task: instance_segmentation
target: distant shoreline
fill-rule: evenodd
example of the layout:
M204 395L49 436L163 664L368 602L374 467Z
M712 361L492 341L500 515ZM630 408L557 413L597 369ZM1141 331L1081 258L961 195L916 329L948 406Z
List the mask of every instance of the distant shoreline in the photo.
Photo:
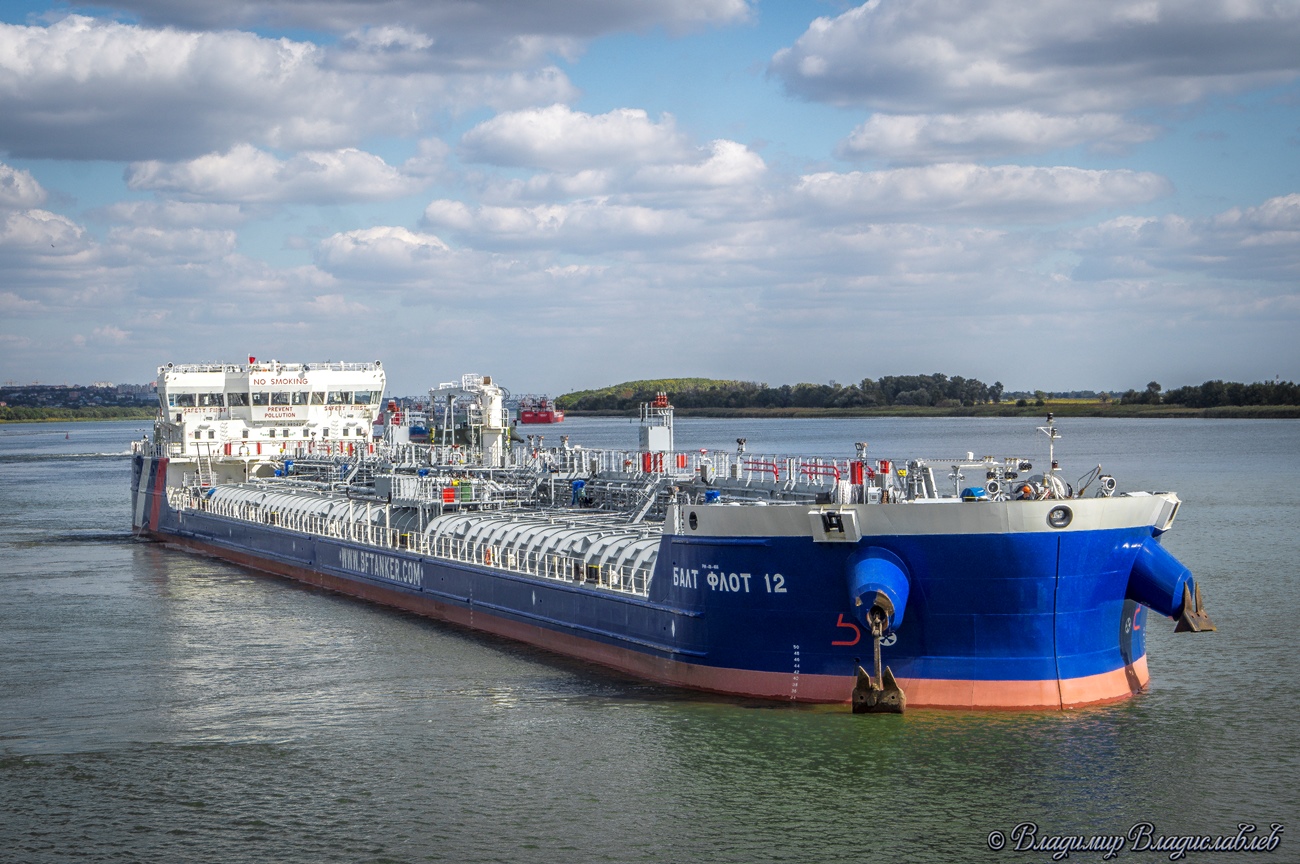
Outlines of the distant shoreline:
M156 409L149 408L145 409L112 409L96 408L80 410L76 409L25 409L0 408L0 425L15 423L89 422L96 421L136 421L143 420L152 421L157 413ZM13 416L16 410L23 411L40 411L44 416L30 417Z
M960 417L983 418L1010 417L1044 417L1048 411L1059 417L1106 417L1120 419L1182 418L1201 419L1300 419L1300 406L1289 405L1269 406L1223 406L1211 408L1189 408L1177 405L1161 406L1134 404L1082 404L1047 400L1044 405L984 404L976 406L935 408L914 406L894 406L879 408L708 408L675 409L676 417L725 418L870 418L893 417ZM598 410L592 411L566 410L566 417L636 417L635 413L616 410Z
M881 408L707 408L675 409L677 418L741 418L752 419L926 417L958 417L981 418L1014 417L1038 418L1050 411L1057 417L1105 417L1119 419L1149 419L1172 418L1197 419L1300 419L1300 406L1224 406L1203 409L1175 406L1081 404L1074 402L1054 402L1049 400L1042 406L1032 405L1021 407L1010 404L986 404L975 406L938 408L913 406L893 406ZM87 409L87 413L79 413L74 409L64 410L50 416L22 418L9 416L0 408L0 424L111 421L152 421L157 413L151 410L120 409L124 413L109 416L93 415L106 409ZM633 419L637 414L618 410L568 411L566 415L572 417L612 417Z

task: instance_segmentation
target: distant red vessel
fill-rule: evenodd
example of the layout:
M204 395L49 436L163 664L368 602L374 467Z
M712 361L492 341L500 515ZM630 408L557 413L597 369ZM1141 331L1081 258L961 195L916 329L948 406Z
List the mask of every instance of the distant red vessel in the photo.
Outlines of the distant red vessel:
M530 395L521 397L519 403L519 423L524 424L548 424L564 422L564 412L556 407L553 400L547 396L534 396Z

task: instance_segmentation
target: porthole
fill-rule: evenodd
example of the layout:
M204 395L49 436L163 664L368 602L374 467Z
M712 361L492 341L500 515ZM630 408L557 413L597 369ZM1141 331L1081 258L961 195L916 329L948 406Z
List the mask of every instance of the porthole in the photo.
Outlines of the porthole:
M1050 526L1057 529L1061 529L1066 527L1072 522L1072 512L1070 508L1062 505L1052 508L1047 515L1047 521Z

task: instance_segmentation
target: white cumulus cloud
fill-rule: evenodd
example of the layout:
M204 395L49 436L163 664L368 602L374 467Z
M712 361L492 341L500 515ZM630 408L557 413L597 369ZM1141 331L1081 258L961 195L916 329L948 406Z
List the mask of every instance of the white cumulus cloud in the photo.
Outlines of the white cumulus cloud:
M797 204L812 207L826 218L846 218L891 221L914 219L979 219L1030 221L1048 218L1069 218L1102 209L1148 202L1170 193L1170 183L1160 175L1126 170L1101 171L1069 167L997 166L951 163L873 172L824 172L803 176L792 192Z
M124 330L114 325L104 325L93 330L93 335L94 339L100 342L115 345L120 345L128 343L131 335L129 331Z
M1118 217L1077 233L1071 247L1085 257L1076 275L1081 279L1146 277L1159 273L1196 272L1230 280L1256 280L1273 283L1294 301L1296 284L1300 281L1300 193L1271 198L1254 207L1237 207L1206 218L1192 218L1176 214L1153 217Z
M835 17L817 18L797 41L774 55L769 68L791 92L809 99L900 113L934 113L1017 107L1057 114L1125 110L1144 105L1184 104L1213 92L1229 92L1268 82L1294 79L1300 69L1300 4L1267 0L1129 0L1101 3L1048 0L1028 4L1014 0L911 0L905 3L873 0Z
M233 230L208 230L192 227L184 228L136 227L121 226L113 228L108 235L109 242L129 251L127 257L140 264L146 259L163 260L180 264L196 264L225 256L234 252L236 247L236 236Z
M267 38L239 31L200 32L151 28L72 15L47 26L0 25L0 148L18 156L123 160L181 159L243 143L286 149L329 149L354 145L371 136L414 133L436 112L487 102L502 106L570 99L574 91L564 74L553 68L470 74L419 72L403 68L351 70L332 63L328 51L310 42Z
M1085 144L1097 149L1114 150L1153 139L1159 130L1150 125L1131 122L1116 113L1090 113L1060 116L1025 110L975 112L964 114L908 115L876 113L856 128L838 148L836 153L842 158L882 159L897 164L919 164L933 162L971 161L1042 152Z
M0 209L25 209L39 206L45 202L47 193L29 172L0 163Z
M476 126L463 136L460 147L464 158L473 162L564 171L632 164L671 163L689 157L690 149L684 136L677 131L672 116L665 115L658 121L652 121L644 110L625 108L598 115L585 114L559 103L546 107L503 113Z
M401 226L378 226L330 235L320 243L318 253L322 266L331 272L343 273L368 279L383 280L430 272L432 266L446 260L451 254L449 247L436 235L413 232Z
M190 200L251 203L284 202L332 203L391 199L410 193L422 184L372 154L349 148L333 151L306 151L284 160L249 145L241 144L224 153L212 153L182 163L142 162L132 164L127 173L127 184L131 189L160 191Z
M733 141L720 139L711 142L707 150L707 158L697 162L685 162L667 165L652 165L639 169L633 177L633 184L672 188L741 186L754 184L760 180L766 170L766 165L760 156L743 145Z
M84 244L85 233L82 227L67 217L39 209L0 213L0 251L22 249L33 250L42 254L65 254L70 251L80 251Z
M22 297L12 291L0 291L0 312L7 317L33 315L41 313L45 311L41 303L35 300Z
M592 252L602 250L640 248L669 242L674 238L690 237L702 231L700 221L684 210L661 209L635 204L623 204L602 199L587 199L568 203L520 207L485 206L469 207L460 202L440 200L432 202L425 210L425 222L432 227L453 230L480 246L494 248L503 246Z
M455 2L430 2L426 0L387 0L381 4L366 0L238 0L234 2L178 3L171 0L118 0L113 8L134 12L147 22L175 25L186 30L267 26L342 33L361 48L373 51L421 50L436 54L440 62L472 65L529 63L547 55L576 51L580 42L606 34L663 27L673 32L743 22L751 16L750 4L744 0L592 0L459 0Z

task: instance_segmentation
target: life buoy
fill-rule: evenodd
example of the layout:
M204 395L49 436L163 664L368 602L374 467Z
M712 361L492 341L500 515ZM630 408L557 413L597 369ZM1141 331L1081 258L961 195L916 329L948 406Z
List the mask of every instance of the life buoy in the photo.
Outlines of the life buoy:
M247 445L240 445L238 452L238 456L245 457L249 455L249 451Z

